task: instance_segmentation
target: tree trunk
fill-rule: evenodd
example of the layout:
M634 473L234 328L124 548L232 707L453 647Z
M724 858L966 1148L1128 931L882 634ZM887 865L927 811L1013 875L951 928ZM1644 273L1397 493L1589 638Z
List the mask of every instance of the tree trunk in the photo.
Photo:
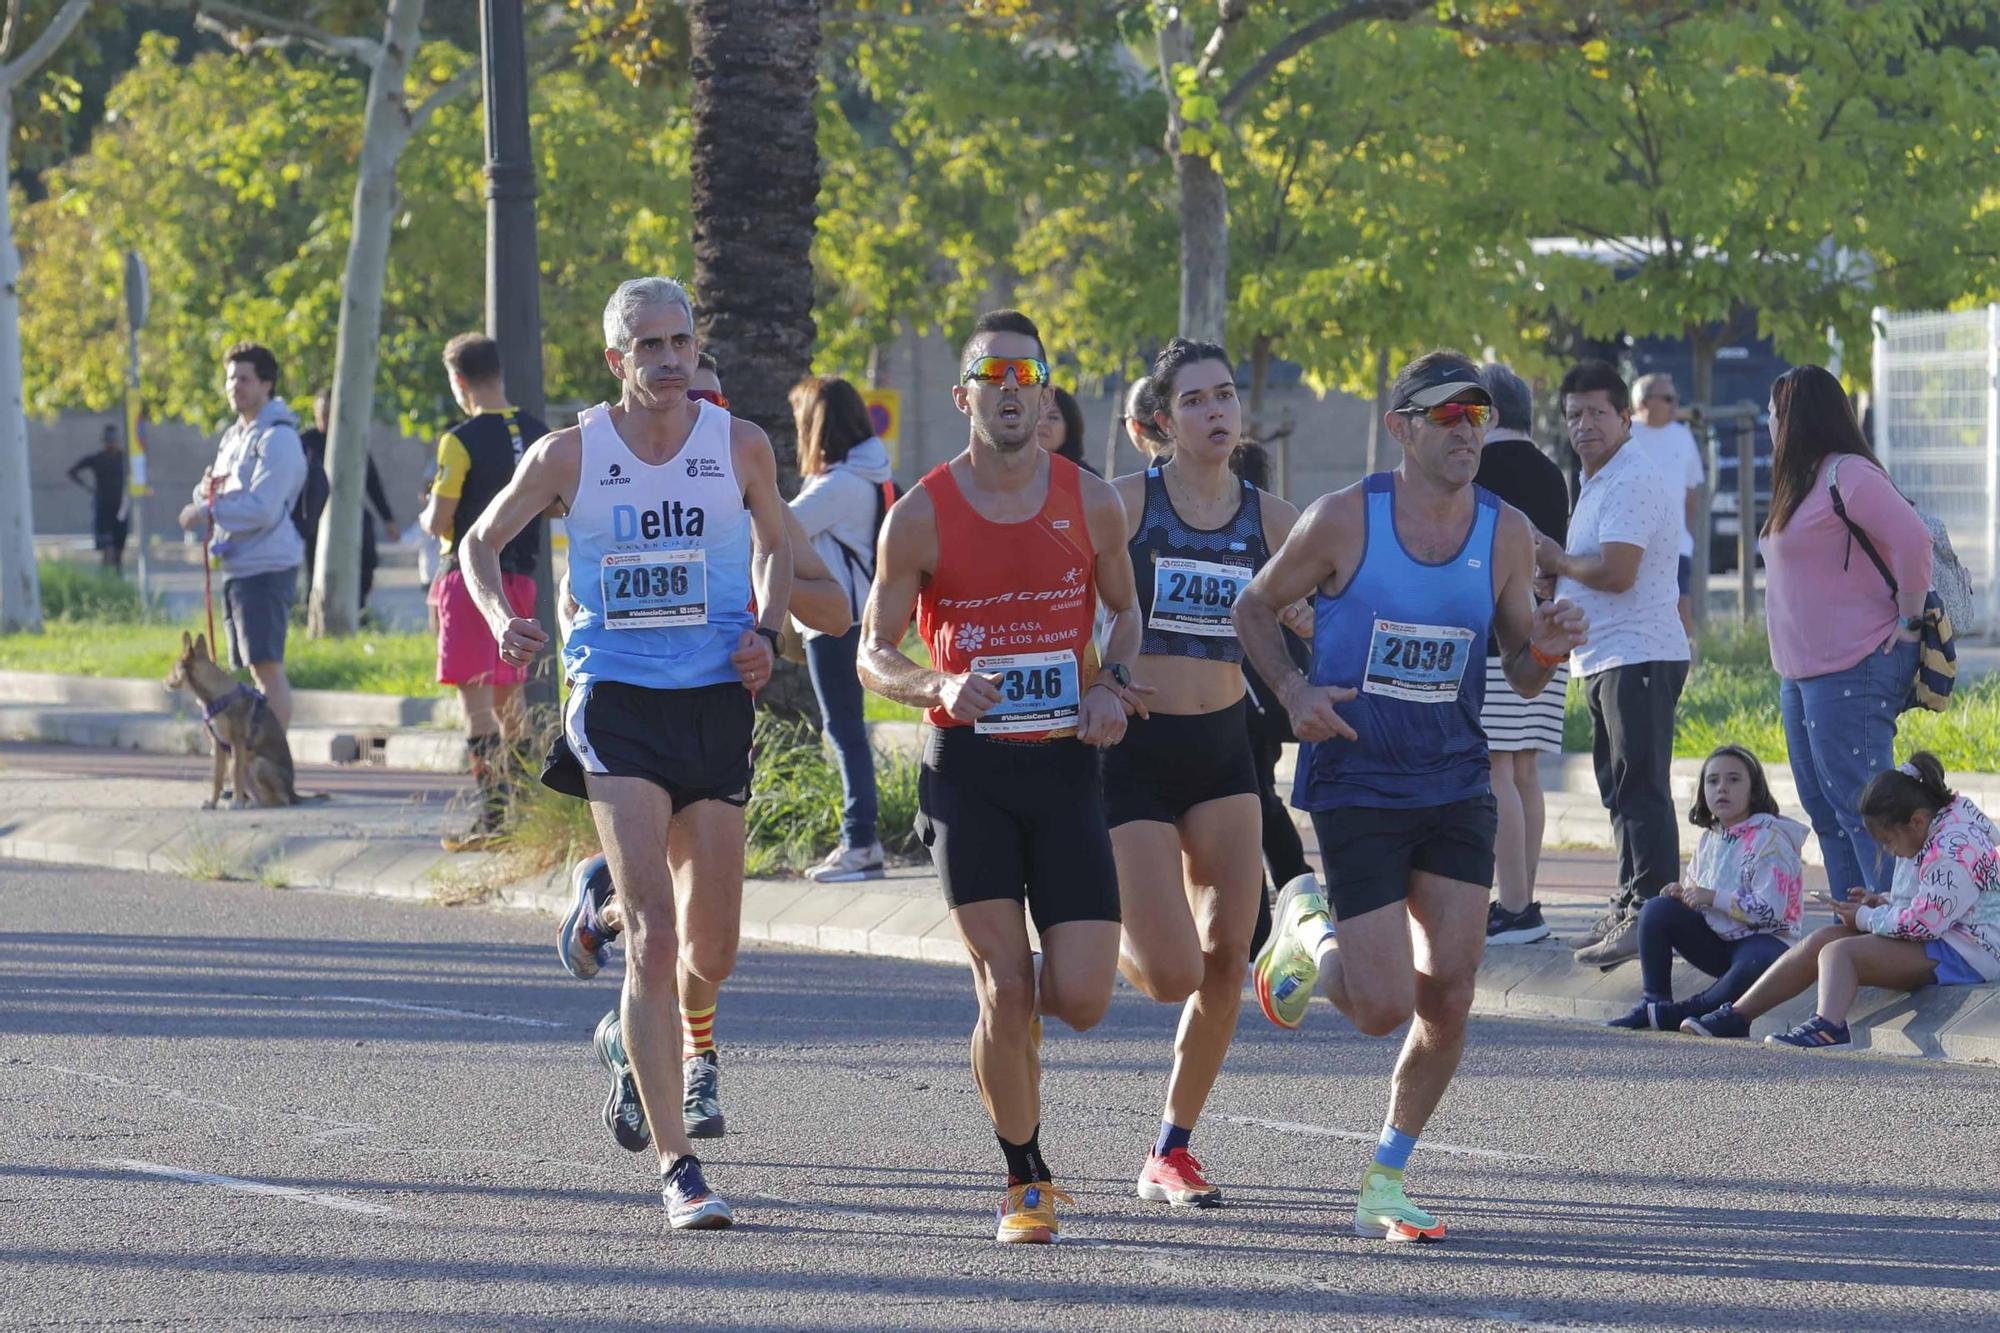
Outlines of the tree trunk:
M24 404L18 289L20 266L11 226L11 202L7 185L12 173L10 168L0 175L0 633L39 632L43 624L33 540L31 475ZM13 124L11 88L0 84L0 160L10 160Z
M1168 106L1167 152L1173 157L1177 185L1180 232L1180 335L1194 340L1221 343L1225 335L1227 290L1228 208L1226 183L1211 163L1213 126L1189 126L1182 117L1173 71L1193 64L1192 38L1186 20L1177 9L1157 33L1158 64Z
M789 389L810 371L814 339L812 246L820 175L815 108L820 17L814 0L693 0L689 7L693 85L692 208L698 331L717 361L735 413L765 429L777 457L781 490L792 495L798 486L796 437L788 399ZM817 715L806 671L784 663L761 697L769 708L810 718Z
M1244 437L1261 445L1269 433L1266 427L1265 417L1272 338L1268 333L1260 333L1254 336L1250 349L1249 418Z
M1381 438L1385 430L1384 420L1387 410L1389 352L1384 348L1376 351L1375 380L1373 408L1368 425L1364 471L1368 475L1381 470Z
M309 630L315 636L352 634L358 626L363 492L379 352L382 300L396 199L395 175L398 160L409 138L410 114L405 95L407 72L419 38L424 0L390 0L381 53L370 74L349 246L343 278L327 461L331 492L318 536L315 585L311 593Z

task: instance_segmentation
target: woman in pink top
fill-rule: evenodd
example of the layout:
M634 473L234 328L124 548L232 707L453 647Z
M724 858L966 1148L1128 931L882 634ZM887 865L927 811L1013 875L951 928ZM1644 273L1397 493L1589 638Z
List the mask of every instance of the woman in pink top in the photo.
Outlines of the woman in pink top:
M1890 767L1897 720L1916 674L1918 647L1913 619L1920 615L1931 580L1931 537L1920 517L1894 486L1866 442L1837 379L1822 367L1801 365L1778 378L1771 390L1773 497L1760 545L1767 572L1766 612L1772 659L1781 680L1781 710L1799 799L1820 841L1830 886L1838 900L1853 888L1881 894L1889 890L1892 861L1869 836L1858 812L1859 794L1874 774ZM1835 512L1828 488L1835 475L1849 518L1864 531L1896 579L1896 595Z

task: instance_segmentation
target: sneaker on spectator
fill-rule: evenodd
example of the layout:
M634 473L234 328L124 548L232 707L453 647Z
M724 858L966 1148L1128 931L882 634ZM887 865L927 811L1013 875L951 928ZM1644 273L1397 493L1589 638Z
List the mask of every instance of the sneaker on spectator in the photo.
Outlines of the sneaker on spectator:
M1575 951L1574 958L1579 965L1608 969L1638 957L1638 916L1636 912L1630 912L1619 919L1615 926L1600 940Z
M1851 1045L1851 1033L1846 1023L1835 1024L1815 1013L1813 1016L1783 1033L1770 1033L1764 1040L1765 1045L1775 1047L1812 1048L1846 1046Z
M1579 948L1595 944L1603 940L1631 910L1625 897L1617 896L1611 900L1605 912L1595 919L1587 931Z
M842 883L884 878L884 849L878 841L867 847L858 848L836 847L819 863L806 872L806 878L819 883Z
M1676 1002L1641 1001L1624 1015L1607 1021L1605 1026L1630 1030L1674 1032L1680 1030L1684 1019L1691 1016L1684 1004Z
M1686 1018L1680 1025L1683 1032L1704 1037L1731 1039L1745 1039L1749 1035L1750 1021L1736 1012L1732 1003L1725 1003L1715 1010L1703 1015Z
M1523 944L1537 941L1550 937L1551 931L1544 918L1539 903L1532 900L1529 905L1518 913L1509 911L1497 903L1491 904L1486 930L1486 937L1488 945Z

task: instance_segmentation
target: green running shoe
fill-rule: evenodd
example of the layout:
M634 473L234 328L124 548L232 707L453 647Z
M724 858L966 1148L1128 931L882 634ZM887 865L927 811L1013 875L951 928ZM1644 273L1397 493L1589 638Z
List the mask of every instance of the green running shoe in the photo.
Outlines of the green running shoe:
M1272 1023L1291 1030L1300 1027L1317 984L1316 955L1301 937L1307 924L1313 924L1312 936L1315 944L1320 936L1320 925L1330 923L1329 907L1316 878L1302 874L1286 884L1273 911L1272 932L1253 966L1254 989L1261 1010Z
M1438 1219L1411 1203L1405 1195L1402 1173L1372 1163L1365 1173L1354 1216L1354 1233L1360 1237L1406 1243L1436 1242L1445 1239L1446 1227Z

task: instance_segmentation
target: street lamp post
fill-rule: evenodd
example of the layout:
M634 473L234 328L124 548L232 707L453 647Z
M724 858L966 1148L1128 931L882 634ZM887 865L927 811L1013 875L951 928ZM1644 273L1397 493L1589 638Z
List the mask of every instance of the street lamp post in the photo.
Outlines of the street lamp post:
M530 144L527 65L522 0L481 0L481 37L486 149L487 249L485 316L488 332L499 344L504 378L513 404L540 418L544 405L539 303L539 270L534 202L536 187ZM537 619L553 636L556 623L556 583L546 522L537 518ZM538 662L524 689L529 705L557 703L554 654Z

